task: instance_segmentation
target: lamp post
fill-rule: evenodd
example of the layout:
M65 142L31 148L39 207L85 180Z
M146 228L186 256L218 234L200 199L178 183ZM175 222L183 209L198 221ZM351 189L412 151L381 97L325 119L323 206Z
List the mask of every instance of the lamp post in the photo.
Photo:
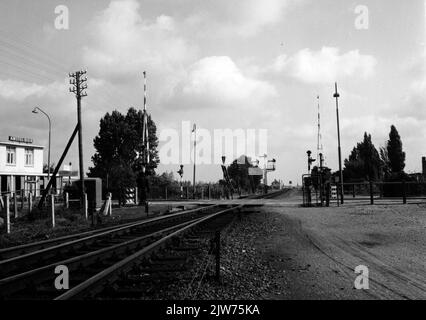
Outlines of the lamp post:
M48 114L38 107L35 107L31 113L38 114L38 110L39 111L44 114L47 118L49 123L49 131L48 148L48 180L50 180L50 158L51 140L51 120Z
M342 165L341 156L341 152L340 137L340 133L339 114L338 103L338 99L340 96L337 90L337 82L335 82L335 92L333 96L336 100L336 110L337 124L338 144L338 150L339 170L340 174L341 200L341 204L345 203L344 202L344 198L343 179Z

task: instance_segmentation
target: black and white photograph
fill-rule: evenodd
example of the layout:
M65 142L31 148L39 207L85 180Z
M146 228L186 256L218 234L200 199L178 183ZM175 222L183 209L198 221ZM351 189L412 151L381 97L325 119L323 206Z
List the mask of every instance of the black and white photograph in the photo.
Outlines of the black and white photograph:
M0 304L6 306L14 301L82 300L92 302L120 301L150 309L152 319L234 318L251 319L270 318L289 301L426 300L426 0L97 0L1 0L0 13Z

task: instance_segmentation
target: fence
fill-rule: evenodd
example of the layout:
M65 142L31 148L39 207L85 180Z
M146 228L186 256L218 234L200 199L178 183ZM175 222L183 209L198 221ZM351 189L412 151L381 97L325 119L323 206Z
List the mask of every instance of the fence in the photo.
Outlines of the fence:
M370 182L352 183L343 183L344 195L344 201L366 201L373 205L376 202L402 203L413 202L413 201L426 200L426 182L406 181L387 182L375 181Z
M27 195L23 190L16 192L5 192L0 194L0 217L6 233L11 233L11 224L23 217L28 216L32 217L35 210L36 198L30 191ZM67 197L62 197L51 193L48 197L43 210L37 212L38 217L50 217L52 226L54 228L56 224L55 217L55 208L59 206L68 207Z
M183 200L194 199L194 190L192 186L183 186L182 189L179 187L169 187L151 186L148 195L148 200ZM226 197L226 191L224 187L215 185L205 185L201 186L197 186L195 190L195 199L199 200L220 199Z

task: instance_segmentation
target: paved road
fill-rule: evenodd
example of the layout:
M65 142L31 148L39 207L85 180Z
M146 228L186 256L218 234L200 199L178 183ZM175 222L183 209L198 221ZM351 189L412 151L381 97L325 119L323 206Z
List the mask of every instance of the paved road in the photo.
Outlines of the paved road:
M356 206L352 205L338 208L301 208L285 206L268 206L261 209L270 219L274 219L277 229L272 231L269 239L260 239L259 248L278 272L282 272L282 283L281 294L272 294L266 298L277 299L426 299L426 220L425 205L398 205ZM354 268L359 265L366 265L369 270L369 290L358 290L354 288L354 281L357 276L354 272ZM277 202L286 200L279 198ZM293 199L298 197L294 194Z

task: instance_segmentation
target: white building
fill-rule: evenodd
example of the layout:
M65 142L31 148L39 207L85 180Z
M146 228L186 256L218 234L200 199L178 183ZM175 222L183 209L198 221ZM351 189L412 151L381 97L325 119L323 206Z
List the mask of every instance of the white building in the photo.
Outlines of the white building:
M25 194L32 192L36 195L40 195L40 189L43 188L44 182L47 178L47 174L43 174L43 155L44 147L42 146L34 145L32 139L11 137L10 135L8 142L0 141L0 193L9 192L15 192L21 190L25 190Z

